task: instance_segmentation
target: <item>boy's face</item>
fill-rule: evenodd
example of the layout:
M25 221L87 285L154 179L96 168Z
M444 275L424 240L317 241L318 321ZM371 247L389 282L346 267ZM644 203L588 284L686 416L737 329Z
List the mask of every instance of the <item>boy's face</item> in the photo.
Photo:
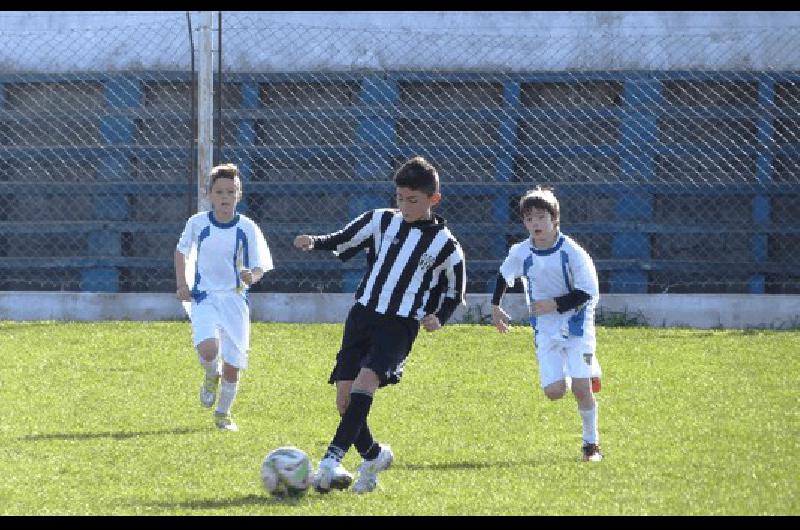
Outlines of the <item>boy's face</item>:
M423 192L418 190L413 190L406 187L398 186L396 189L396 197L397 205L403 216L404 221L409 223L430 218L430 208L441 201L441 195L437 192L430 196Z
M241 197L241 190L238 179L226 178L218 178L214 183L211 189L210 200L216 217L228 220L233 218L235 214L235 208Z
M531 238L536 246L540 248L550 246L555 240L557 233L557 229L550 213L546 210L533 207L526 211L523 216L524 224L529 233Z

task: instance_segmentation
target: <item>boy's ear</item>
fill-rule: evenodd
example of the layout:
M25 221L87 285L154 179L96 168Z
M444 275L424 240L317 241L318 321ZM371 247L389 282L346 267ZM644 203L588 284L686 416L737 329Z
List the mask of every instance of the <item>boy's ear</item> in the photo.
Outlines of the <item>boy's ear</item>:
M431 206L437 205L441 201L442 197L440 193L439 192L435 192L434 194L430 196L431 204Z

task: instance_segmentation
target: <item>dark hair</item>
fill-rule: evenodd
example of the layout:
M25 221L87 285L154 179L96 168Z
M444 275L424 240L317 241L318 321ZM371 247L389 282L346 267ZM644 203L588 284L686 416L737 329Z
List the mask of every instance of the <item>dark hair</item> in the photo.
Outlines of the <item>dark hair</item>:
M240 174L239 173L238 166L232 163L227 163L225 164L221 164L213 167L210 173L208 188L209 192L217 180L221 178L228 178L236 180L239 179L239 187L241 188Z
M543 188L537 185L536 189L527 191L521 198L519 204L519 209L520 215L524 218L527 213L534 208L544 210L550 213L552 219L555 226L559 227L559 222L560 208L558 200L555 196L552 189L548 188Z
M439 179L438 172L431 163L421 156L415 156L404 163L396 172L394 176L394 182L397 187L406 187L412 190L424 192L426 195L431 196L439 191Z

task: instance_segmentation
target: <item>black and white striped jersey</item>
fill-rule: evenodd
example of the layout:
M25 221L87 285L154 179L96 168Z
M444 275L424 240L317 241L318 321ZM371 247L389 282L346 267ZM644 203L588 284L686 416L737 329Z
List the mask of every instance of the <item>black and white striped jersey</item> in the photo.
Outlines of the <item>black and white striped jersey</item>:
M313 237L315 249L330 250L344 262L363 249L367 252L367 269L355 293L356 301L366 307L382 314L420 319L427 314L436 314L442 324L451 316L454 309L465 302L466 279L464 254L460 245L447 227L445 220L437 216L430 220L406 223L398 209L377 209L361 214L341 230L327 235Z

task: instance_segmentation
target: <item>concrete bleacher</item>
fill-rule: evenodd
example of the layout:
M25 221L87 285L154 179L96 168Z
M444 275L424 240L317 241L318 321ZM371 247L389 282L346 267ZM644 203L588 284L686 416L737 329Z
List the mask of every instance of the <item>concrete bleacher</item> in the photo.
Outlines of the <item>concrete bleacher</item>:
M246 192L241 210L262 225L278 267L255 290L279 292L353 292L361 275L362 260L343 265L325 253L302 254L291 247L294 234L333 231L364 210L392 204L391 172L403 159L418 153L430 158L441 172L444 200L437 212L448 220L468 256L469 292L486 292L510 244L526 236L514 210L518 197L535 183L553 184L563 204L562 230L578 239L595 258L603 292L660 292L668 284L673 292L796 293L800 270L794 257L800 245L800 144L785 141L798 139L798 73L605 71L525 74L390 72L323 76L307 74L226 74L223 113L224 147L219 159L239 164ZM189 79L185 72L60 77L56 75L0 78L0 290L165 291L174 289L172 254L192 202ZM696 116L726 124L719 128L697 126ZM62 93L53 109L53 90ZM704 180L686 180L689 172ZM706 169L697 171L699 155Z

